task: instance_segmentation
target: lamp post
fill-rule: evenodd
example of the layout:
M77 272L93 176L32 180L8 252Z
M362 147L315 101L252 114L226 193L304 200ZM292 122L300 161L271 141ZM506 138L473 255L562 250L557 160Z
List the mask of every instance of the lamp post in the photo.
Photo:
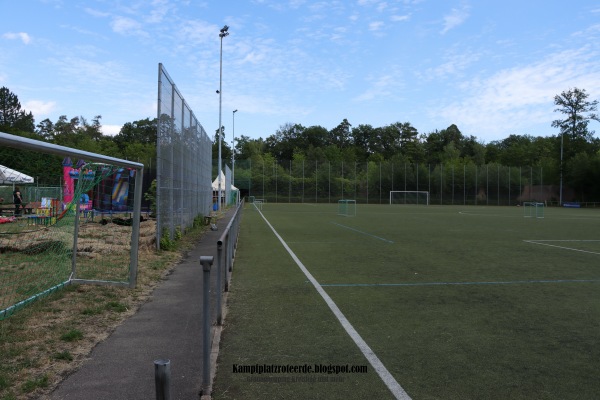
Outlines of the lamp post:
M218 211L221 211L221 193L222 185L221 178L222 162L221 158L222 135L223 134L222 127L221 117L222 107L222 48L223 38L229 35L228 30L229 27L226 24L220 31L219 38L220 36L220 70L219 93L219 120L218 135L219 135L218 152Z
M233 110L232 131L232 185L235 185L235 114L238 110L236 109L234 110Z
M560 190L559 197L559 207L562 207L563 203L563 144L564 132L561 132L561 140L560 161L560 185L559 192Z

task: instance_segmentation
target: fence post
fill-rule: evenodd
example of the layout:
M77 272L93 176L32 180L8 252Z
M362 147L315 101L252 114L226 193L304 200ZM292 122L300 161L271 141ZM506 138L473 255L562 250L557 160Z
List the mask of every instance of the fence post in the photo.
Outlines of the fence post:
M222 291L228 291L227 283L225 283L225 287L223 287L223 273L222 250L223 244L221 238L217 242L217 284L218 292L216 300L217 304L217 325L222 325L222 314L221 295Z
M155 377L156 400L171 400L170 387L170 380L171 375L170 370L170 360L159 359L154 361Z
M210 349L210 301L210 272L214 257L212 256L200 256L200 263L203 268L203 360L202 383L202 395L210 395L210 356L211 358ZM217 294L218 297L221 294Z

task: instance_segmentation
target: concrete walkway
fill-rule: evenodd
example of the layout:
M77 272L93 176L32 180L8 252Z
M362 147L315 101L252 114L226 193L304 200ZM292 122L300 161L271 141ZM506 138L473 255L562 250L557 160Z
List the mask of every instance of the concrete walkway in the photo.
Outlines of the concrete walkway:
M97 400L147 400L156 398L154 360L170 359L171 382L170 391L172 400L182 400L199 399L202 386L202 321L203 271L199 262L200 256L215 256L211 276L211 321L215 320L216 310L215 305L217 254L217 241L236 210L231 208L218 220L218 231L208 231L172 272L153 292L148 302L142 305L138 312L123 323L104 341L97 345L81 368L64 380L48 397L53 400L71 399L76 400L92 399ZM220 330L213 327L213 359L211 369L214 373Z

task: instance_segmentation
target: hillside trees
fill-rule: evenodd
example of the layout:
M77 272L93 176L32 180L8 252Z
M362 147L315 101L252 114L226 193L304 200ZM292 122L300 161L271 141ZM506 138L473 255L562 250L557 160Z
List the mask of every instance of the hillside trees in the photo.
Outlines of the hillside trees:
M21 105L17 96L6 87L2 87L0 90L0 130L5 131L20 131L34 133L34 118L31 112L28 113L21 109Z

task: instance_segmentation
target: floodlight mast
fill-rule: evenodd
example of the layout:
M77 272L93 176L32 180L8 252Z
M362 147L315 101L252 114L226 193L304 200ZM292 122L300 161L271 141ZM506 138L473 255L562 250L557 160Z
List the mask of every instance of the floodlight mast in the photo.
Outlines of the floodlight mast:
M221 192L222 184L221 180L222 160L222 152L221 148L222 144L222 136L223 132L222 127L222 65L222 48L223 38L229 35L228 30L229 28L226 24L220 31L219 38L220 36L220 66L219 95L219 122L218 133L219 137L218 148L218 203L217 210L221 212Z
M239 110L235 109L232 114L233 114L232 127L232 185L236 186L235 185L235 113Z

